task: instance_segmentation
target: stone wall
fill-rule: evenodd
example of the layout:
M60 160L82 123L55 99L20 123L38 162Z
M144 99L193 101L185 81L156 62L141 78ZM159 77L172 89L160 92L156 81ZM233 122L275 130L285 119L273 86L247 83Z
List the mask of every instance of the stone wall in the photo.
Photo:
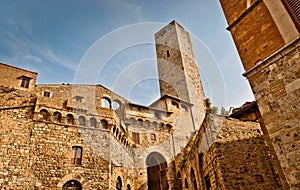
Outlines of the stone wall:
M270 145L274 147L284 173L291 189L300 189L300 178L299 157L300 151L299 140L299 122L300 104L299 100L300 92L300 73L300 65L299 61L300 49L300 43L298 39L284 48L265 61L253 71L245 74L249 80L265 124L266 128L271 140ZM281 180L285 180L283 175Z
M3 86L12 87L21 89L26 90L26 89L33 90L35 86L37 74L38 73L34 72L23 69L0 63L1 76L0 77L0 85ZM28 88L25 88L21 87L22 76L23 77L27 77L31 80L30 81Z
M280 189L281 185L278 176L274 169L272 159L264 137L258 123L252 122L245 122L235 119L225 119L219 116L210 115L205 121L200 130L197 134L190 142L183 153L178 155L176 159L176 163L177 177L180 182L182 189L186 188L193 189L194 186L197 189L204 189L209 186L213 189ZM191 174L194 173L195 177ZM178 177L180 174L180 180Z

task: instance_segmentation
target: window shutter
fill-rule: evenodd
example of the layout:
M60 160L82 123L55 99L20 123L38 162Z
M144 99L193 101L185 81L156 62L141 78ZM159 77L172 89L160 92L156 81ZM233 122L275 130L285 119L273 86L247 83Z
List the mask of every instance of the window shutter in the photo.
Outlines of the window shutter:
M298 0L282 0L282 1L290 15L296 26L299 32L300 32L300 1Z
M287 0L296 17L298 18L299 21L300 19L300 1L298 0Z

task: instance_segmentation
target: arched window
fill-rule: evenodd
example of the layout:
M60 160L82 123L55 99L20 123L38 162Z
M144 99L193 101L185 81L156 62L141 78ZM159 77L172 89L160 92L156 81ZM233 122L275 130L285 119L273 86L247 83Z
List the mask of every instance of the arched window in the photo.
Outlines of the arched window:
M66 120L67 124L69 124L73 125L74 123L74 116L71 114L67 114L66 116Z
M118 176L116 184L116 189L118 190L122 190L122 181L120 176Z
M53 122L57 123L61 123L61 120L62 116L60 112L54 112L53 117Z
M97 120L96 119L92 117L91 119L90 117L90 126L95 127L97 127Z
M188 184L188 182L186 178L185 179L185 189L188 190L189 189Z
M194 190L195 190L199 189L197 187L197 181L195 175L194 170L192 167L190 173L192 184L193 182L193 186Z
M121 106L121 102L118 100L114 100L112 106L113 110L120 110Z
M131 190L131 188L129 184L128 183L127 188L126 190Z
M103 108L105 108L110 109L111 107L111 102L109 98L105 97L103 97L102 100L101 104Z
M101 121L101 125L104 129L108 129L108 122L104 119L102 120Z
M73 146L72 149L72 153L71 164L74 165L81 165L82 161L82 147L78 146Z
M181 174L179 171L177 174L177 182L176 182L179 189L183 189L182 184Z
M78 119L78 124L81 126L86 126L86 118L83 116L79 116Z
M49 121L50 117L50 113L45 109L41 109L43 110L40 110L39 115L40 120L45 121Z
M67 182L63 185L62 190L82 190L82 186L81 185L78 181L74 180L71 180Z

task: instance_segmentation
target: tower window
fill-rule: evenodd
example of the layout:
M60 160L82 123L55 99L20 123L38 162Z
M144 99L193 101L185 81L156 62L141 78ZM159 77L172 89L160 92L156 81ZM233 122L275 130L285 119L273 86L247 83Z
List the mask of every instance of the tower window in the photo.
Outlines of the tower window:
M44 97L50 97L50 94L52 94L48 91L44 91L43 94Z
M155 134L151 134L151 140L156 140L156 135Z
M82 163L82 147L78 146L73 146L72 149L72 153L71 164L74 165L81 165Z
M171 51L167 50L167 57L170 57L170 52Z

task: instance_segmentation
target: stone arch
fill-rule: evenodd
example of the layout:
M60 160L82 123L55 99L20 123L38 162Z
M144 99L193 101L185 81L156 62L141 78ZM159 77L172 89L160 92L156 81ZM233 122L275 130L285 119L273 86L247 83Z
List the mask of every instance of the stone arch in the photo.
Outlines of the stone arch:
M61 123L62 118L62 114L60 112L56 111L55 113L54 111L52 118L53 118L53 122L57 123Z
M103 98L102 96L101 102L101 106L104 108L111 109L111 102L110 98L104 96Z
M167 174L168 168L166 160L163 155L157 152L153 152L149 154L146 159L147 170L148 190L161 190L168 189L169 185L168 186Z
M86 126L86 118L83 116L79 116L78 119L78 125L82 126Z
M108 121L104 119L101 120L101 125L104 129L108 129Z
M114 101L113 99L112 108L112 109L116 111L121 110L122 103L120 103L122 102L116 99Z
M75 122L73 114L67 114L66 117L66 123L69 124L74 125L74 120Z
M136 119L133 117L132 116L129 120L131 125L134 125L136 123Z
M90 119L90 126L95 127L97 127L97 122L96 118L92 117Z
M65 184L70 181L76 181L80 183L82 188L83 189L85 189L89 186L89 182L84 179L80 174L76 173L72 173L67 175L62 178L61 179L57 185L57 189L62 189Z
M62 190L82 190L82 186L81 183L76 180L70 180L68 181L63 185Z
M39 113L39 117L38 115L39 120L45 121L49 121L50 119L50 114L47 109L41 109Z

